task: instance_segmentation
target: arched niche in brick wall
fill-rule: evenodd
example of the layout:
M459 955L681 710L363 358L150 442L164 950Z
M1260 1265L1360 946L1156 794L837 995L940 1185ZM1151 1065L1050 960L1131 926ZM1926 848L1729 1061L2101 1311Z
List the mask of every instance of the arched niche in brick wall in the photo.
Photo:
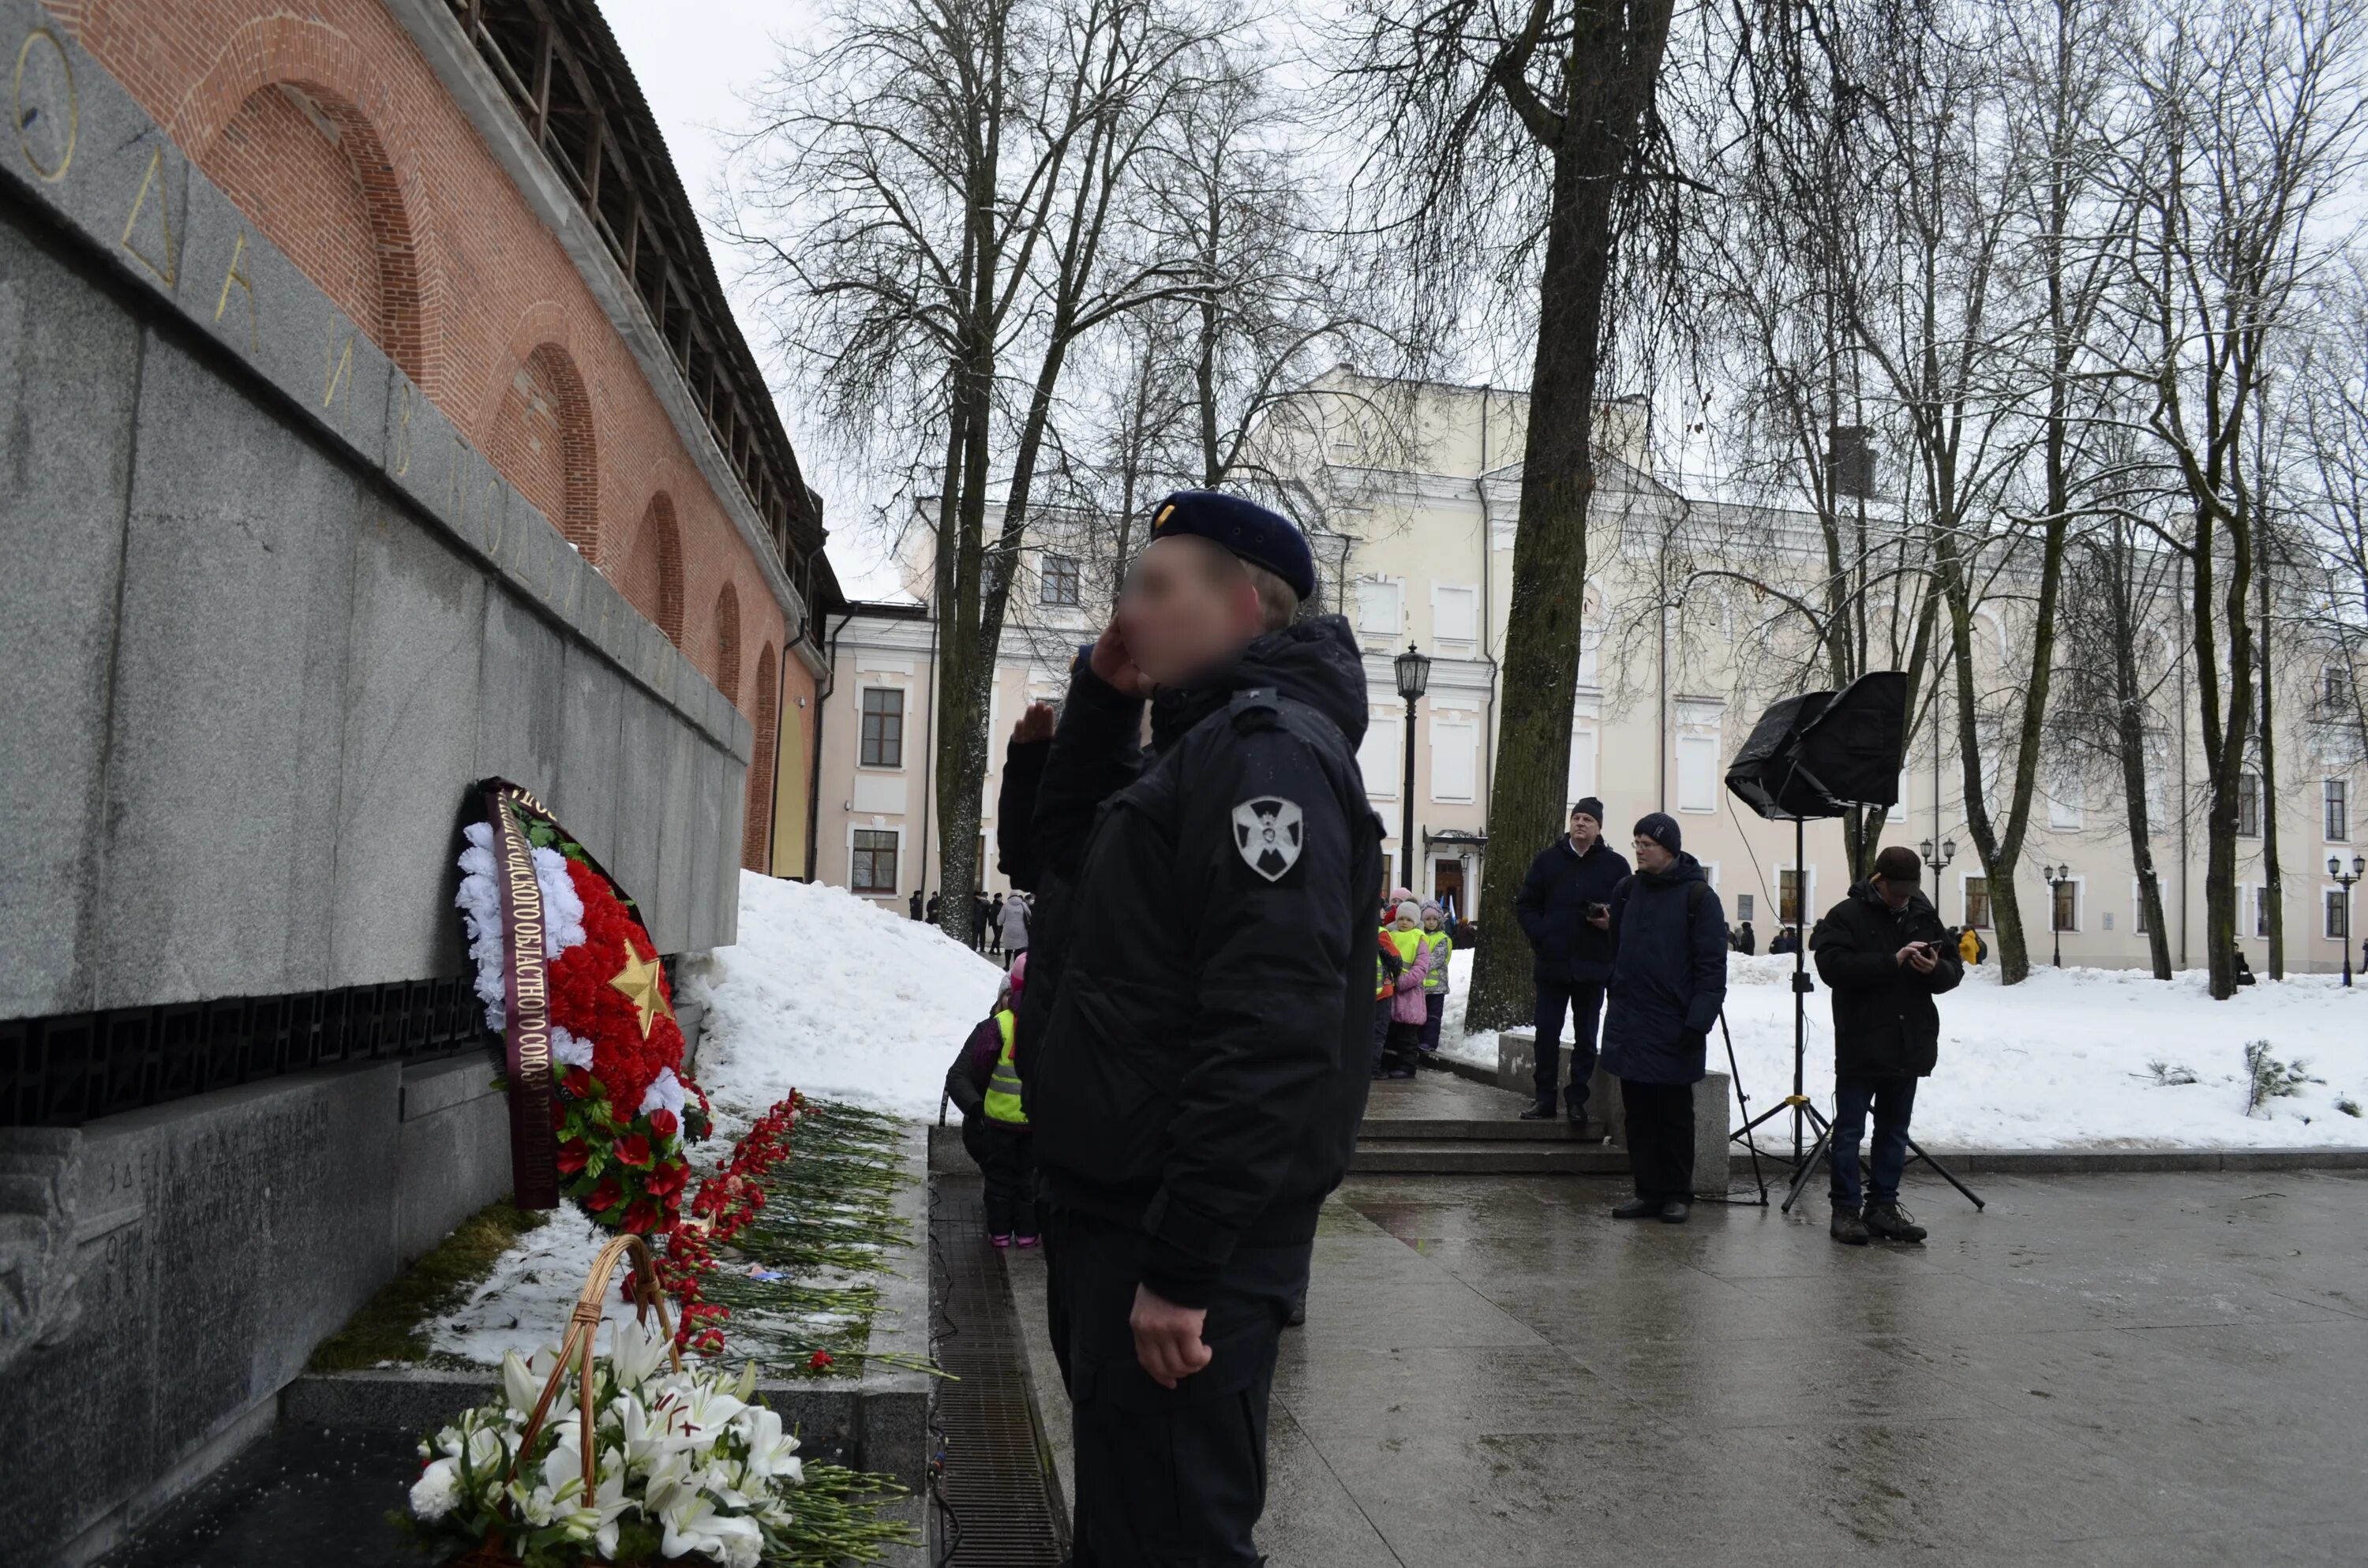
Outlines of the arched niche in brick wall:
M769 847L780 708L777 650L768 641L760 650L756 676L753 751L747 775L747 798L744 834L743 865L751 870L770 874Z
M739 600L734 585L728 582L722 586L715 602L712 627L713 676L720 691L736 706L739 701L741 671Z
M585 556L598 564L604 556L598 507L598 457L590 397L572 353L557 340L544 339L520 354L512 350L506 381L498 390L484 437L487 455L521 494L541 510Z
M434 392L434 315L423 188L408 153L393 146L391 114L379 101L359 54L343 35L321 24L282 16L256 19L233 30L174 116L171 132L208 177L416 382Z
M637 527L632 544L613 579L620 592L679 648L683 631L682 555L679 528L671 497L662 490L653 495Z

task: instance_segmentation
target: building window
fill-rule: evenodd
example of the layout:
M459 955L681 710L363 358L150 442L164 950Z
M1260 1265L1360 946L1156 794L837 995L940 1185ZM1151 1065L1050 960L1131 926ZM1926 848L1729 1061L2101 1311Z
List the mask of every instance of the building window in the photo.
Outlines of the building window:
M859 765L869 767L901 768L904 695L899 687L866 687L861 694L861 725Z
M2078 930L2078 880L2066 880L2056 882L2053 890L2053 930L2059 932L2073 932Z
M2323 782L2325 839L2332 844L2349 841L2348 801L2348 781L2343 779L2328 779Z
M2258 774L2248 771L2240 775L2237 801L2237 835L2241 837L2260 837L2261 833L2261 781Z
M1779 892L1780 907L1779 921L1782 926L1795 926L1801 924L1802 889L1803 873L1799 869L1781 868L1779 873L1780 882Z
M1076 607L1081 605L1081 573L1079 562L1075 557L1047 552L1040 558L1040 603L1045 606L1061 607Z
M1991 927L1990 907L1986 877L1969 877L1963 881L1966 926L1987 930Z
M2342 665L2331 663L2324 666L2321 701L2329 710L2340 710L2346 706L2347 695L2346 669Z
M2055 773L2047 790L2051 830L2078 832L2085 825L2085 793L2083 781L2078 773L2066 768Z
M2150 934L2143 885L2134 879L2133 883L2133 915L2132 929L2135 934L2143 935Z
M1402 626L1401 608L1402 585L1395 579L1363 579L1357 583L1357 626L1360 634L1392 637L1397 635Z
M899 887L899 834L894 829L857 829L853 832L849 886L855 894L871 896L893 895Z
M1678 808L1684 812L1708 812L1715 811L1719 743L1715 737L1682 735L1676 742L1678 770Z
M1470 586L1434 585L1432 594L1435 640L1445 642L1471 642L1477 640L1477 591Z
M2346 899L2344 889L2328 889L2324 895L2324 936L2330 939L2348 940Z
M1754 919L1755 895L1748 893L1738 894L1736 901L1737 920L1739 924L1748 924Z
M2271 891L2265 884L2253 889L2253 915L2254 935L2258 937L2266 937L2270 935L2271 899Z

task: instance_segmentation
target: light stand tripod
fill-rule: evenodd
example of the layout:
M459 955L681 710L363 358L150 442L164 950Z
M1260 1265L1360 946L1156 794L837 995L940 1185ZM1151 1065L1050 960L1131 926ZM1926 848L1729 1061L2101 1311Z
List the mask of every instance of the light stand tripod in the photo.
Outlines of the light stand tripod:
M1796 1200L1816 1155L1830 1142L1831 1125L1805 1093L1805 1001L1815 986L1805 972L1805 913L1797 902L1805 895L1805 818L1796 815L1794 873L1796 880L1794 918L1788 927L1779 906L1779 928L1791 931L1794 966L1792 989L1793 995L1793 1071L1792 1093L1730 1135L1730 1142L1741 1142L1752 1151L1756 1168L1757 1152L1753 1135L1761 1125L1791 1111L1794 1178L1781 1210L1788 1213ZM1804 1124L1816 1130L1815 1139L1804 1138Z

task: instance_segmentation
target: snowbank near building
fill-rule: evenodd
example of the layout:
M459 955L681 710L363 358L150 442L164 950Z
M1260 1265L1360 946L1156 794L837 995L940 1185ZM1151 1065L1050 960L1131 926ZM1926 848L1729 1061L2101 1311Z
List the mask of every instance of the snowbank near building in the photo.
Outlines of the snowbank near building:
M991 1010L1002 979L997 964L961 946L933 926L905 918L836 888L791 882L743 871L740 883L738 942L683 967L684 996L707 1009L694 1075L720 1103L754 1113L796 1089L817 1098L840 1099L914 1116L935 1116L947 1067L970 1028Z
M2248 987L2229 1002L2213 1002L2201 971L2157 983L2146 971L2040 968L2021 986L2000 986L1994 966L1982 965L1939 1002L1942 1028L1939 1070L1918 1088L1914 1119L1917 1139L1933 1149L2368 1146L2368 988L2341 989L2335 976L2309 975ZM1725 1015L1755 1114L1790 1092L1792 1069L1791 957L1732 958ZM2246 1115L2246 1046L2259 1040L2280 1062L2304 1062L2313 1082ZM1832 1034L1829 994L1822 986L1808 998L1805 1089L1825 1107L1832 1105ZM1495 1066L1494 1032L1463 1033L1463 995L1469 984L1470 954L1459 953L1441 1044L1453 1056ZM1711 1066L1725 1068L1724 1041L1711 1039Z

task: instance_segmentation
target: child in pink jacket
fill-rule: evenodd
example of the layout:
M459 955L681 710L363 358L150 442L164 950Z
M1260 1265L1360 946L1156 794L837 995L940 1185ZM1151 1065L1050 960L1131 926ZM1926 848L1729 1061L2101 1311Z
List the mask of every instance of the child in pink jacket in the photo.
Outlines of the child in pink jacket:
M1381 933L1381 940L1398 954L1401 963L1389 1001L1389 1021L1384 1056L1387 1077L1406 1079L1415 1076L1424 1023L1429 1014L1423 987L1432 961L1431 949L1421 939L1419 906L1410 899L1399 903L1392 926Z

